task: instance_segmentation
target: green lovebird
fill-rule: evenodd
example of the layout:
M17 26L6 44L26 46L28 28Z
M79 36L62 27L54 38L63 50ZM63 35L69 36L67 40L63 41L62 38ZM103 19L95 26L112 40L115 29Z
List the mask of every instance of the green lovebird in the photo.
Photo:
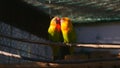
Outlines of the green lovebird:
M64 43L75 43L76 41L76 33L71 21L70 18L66 17L62 17L61 20L61 29L64 41ZM68 53L72 55L74 52L74 47L67 47L65 48L69 50L66 51L70 52Z
M60 20L61 19L57 16L56 16L52 18L50 22L50 25L48 29L49 39L50 40L53 42L62 42L63 40L61 29ZM53 60L63 59L63 57L61 55L61 51L62 47L57 45L55 46L51 46L51 47L53 54Z

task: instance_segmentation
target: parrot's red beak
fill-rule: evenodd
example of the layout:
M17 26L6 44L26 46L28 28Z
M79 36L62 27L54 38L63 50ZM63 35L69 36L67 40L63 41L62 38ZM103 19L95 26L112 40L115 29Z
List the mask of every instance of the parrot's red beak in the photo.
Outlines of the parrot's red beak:
M60 19L61 20L58 16L56 19L57 24L58 23L60 23Z

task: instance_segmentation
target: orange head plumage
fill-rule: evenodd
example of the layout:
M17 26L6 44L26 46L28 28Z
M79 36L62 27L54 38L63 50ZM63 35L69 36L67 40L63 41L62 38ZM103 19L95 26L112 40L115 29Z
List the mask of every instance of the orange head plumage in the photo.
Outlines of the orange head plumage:
M72 26L73 28L70 18L66 17L62 17L64 18L61 18L61 30L64 31L69 31L71 28Z
M61 30L60 26L61 28L60 23L60 18L56 16L51 20L50 25L50 27L49 28L53 30L61 31Z

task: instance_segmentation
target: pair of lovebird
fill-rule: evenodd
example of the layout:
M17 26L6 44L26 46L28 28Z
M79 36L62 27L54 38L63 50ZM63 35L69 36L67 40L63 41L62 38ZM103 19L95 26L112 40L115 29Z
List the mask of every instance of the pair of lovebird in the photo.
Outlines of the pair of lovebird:
M57 16L56 16L52 18L50 22L50 25L48 29L49 39L53 42L61 42L68 43L72 43L76 42L76 35L75 30L72 24L71 19L67 17L63 17L61 18ZM65 55L68 55L73 54L74 50L74 48L73 47L59 46L55 45L57 46L51 46L53 54L53 59L56 60L64 59Z

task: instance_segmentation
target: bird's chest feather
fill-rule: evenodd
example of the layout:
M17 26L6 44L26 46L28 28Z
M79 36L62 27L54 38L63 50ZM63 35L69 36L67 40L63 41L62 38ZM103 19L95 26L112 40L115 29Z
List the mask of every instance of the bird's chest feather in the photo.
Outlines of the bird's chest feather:
M67 25L62 25L61 29L63 33L68 33L70 31L70 27Z
M55 28L57 30L55 31L61 32L61 27L58 23Z

